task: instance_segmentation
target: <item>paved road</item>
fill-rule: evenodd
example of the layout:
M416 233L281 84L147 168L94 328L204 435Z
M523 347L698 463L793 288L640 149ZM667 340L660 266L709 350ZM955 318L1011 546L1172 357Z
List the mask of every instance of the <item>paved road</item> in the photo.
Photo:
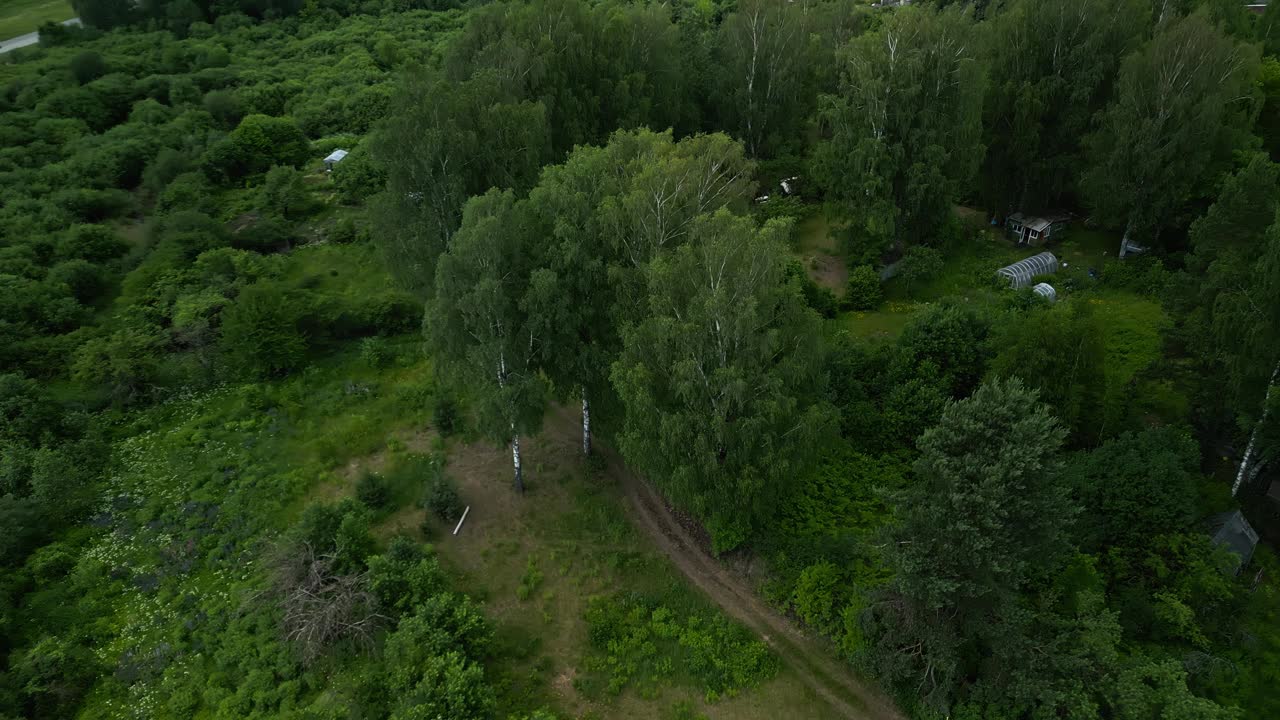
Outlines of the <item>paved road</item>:
M32 32L6 40L0 41L0 54L16 49L36 44L39 40L39 36L38 32ZM74 18L61 22L62 25L80 25L80 18Z

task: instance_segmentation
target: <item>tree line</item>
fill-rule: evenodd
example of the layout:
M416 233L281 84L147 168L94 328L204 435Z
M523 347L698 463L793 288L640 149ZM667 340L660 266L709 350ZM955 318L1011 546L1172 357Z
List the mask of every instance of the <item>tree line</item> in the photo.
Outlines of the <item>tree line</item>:
M840 2L588 3L566 0L482 4L471 8L179 3L81 3L88 29L50 29L39 53L4 70L0 272L5 466L0 508L12 522L3 561L16 570L6 596L17 609L47 571L39 547L88 516L108 439L92 412L148 405L178 389L285 375L350 340L411 331L425 302L429 345L484 434L513 449L513 483L524 482L518 441L537 431L552 398L581 406L584 453L598 431L710 531L715 549L777 549L778 602L835 639L918 712L967 717L1152 717L1171 707L1190 717L1230 716L1229 704L1264 714L1276 619L1222 575L1195 523L1211 501L1198 496L1201 460L1233 440L1250 479L1279 446L1270 414L1277 347L1276 72L1275 8L1256 19L1228 0L936 3L881 12ZM1107 317L1076 301L1048 309L1020 295L1001 296L998 316L956 301L923 311L895 341L875 348L828 332L831 306L787 249L800 204L752 199L794 175L838 222L844 256L860 265L909 258L946 262L950 242L973 235L952 217L957 201L981 206L997 221L1012 212L1072 208L1159 255L1109 271L1104 283L1151 298L1173 325L1123 352L1149 364L1143 375L1117 379L1108 364ZM369 206L369 222L341 219L323 231L325 241L381 243L403 290L370 283L358 293L334 294L320 277L298 277L285 255L321 212L303 168L337 146L353 150L332 172L333 202ZM43 681L88 659L83 646L40 645L34 631L11 641L21 683L5 686L14 712L69 712L84 688ZM78 396L70 409L41 387L70 379ZM879 536L853 528L861 514L898 523ZM1126 433L1170 416L1194 425ZM868 267L858 280L874 296L881 283ZM818 528L807 536L795 508Z
M753 205L750 182L802 174L843 225L844 254L875 264L918 247L946 247L957 202L980 204L997 223L1011 213L1071 209L1162 256L1115 271L1113 282L1149 294L1174 314L1173 337L1199 372L1223 374L1226 387L1192 382L1200 442L1254 435L1266 415L1278 349L1270 302L1276 186L1265 121L1270 101L1260 83L1274 9L1256 21L1238 3L1012 2L980 7L957 3L847 15L825 3L751 3L724 10L715 32L698 31L696 10L641 18L644 11L550 1L483 8L438 65L410 76L376 142L389 179L378 215L391 262L427 304L427 333L447 369L473 394L486 435L513 448L514 484L522 488L519 439L537 431L550 397L581 402L585 452L593 418L603 418L628 461L707 527L716 552L769 541L776 518L833 442L833 426L854 448L900 456L915 480L891 494L897 518L874 558L894 574L851 591L840 636L916 711L971 717L1148 717L1177 706L1186 717L1234 717L1234 711L1195 693L1257 702L1253 677L1231 681L1218 668L1168 662L1175 646L1221 659L1241 626L1214 617L1258 603L1219 578L1222 560L1197 531L1196 484L1188 479L1152 510L1144 534L1115 539L1105 527L1133 509L1154 478L1120 463L1105 469L1091 458L1174 455L1178 477L1193 478L1201 456L1179 435L1127 435L1149 397L1108 381L1101 319L1075 303L1053 311L1023 305L1006 329L981 313L950 306L913 324L890 355L852 351L825 339L805 277L788 271L788 220ZM586 59L626 12L652 48L682 48ZM1179 580L1138 580L1156 562ZM795 587L811 591L817 576L801 574ZM868 387L872 377L892 383L888 394ZM1102 488L1117 481L1126 500Z

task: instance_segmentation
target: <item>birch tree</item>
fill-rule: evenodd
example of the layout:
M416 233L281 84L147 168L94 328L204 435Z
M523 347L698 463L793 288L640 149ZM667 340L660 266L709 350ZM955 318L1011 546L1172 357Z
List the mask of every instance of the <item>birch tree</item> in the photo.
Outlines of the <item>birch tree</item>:
M720 24L714 52L719 73L716 85L716 107L722 127L729 128L740 138L752 157L768 156L781 145L800 136L801 123L809 117L814 99L815 56L811 51L811 32L817 30L810 12L812 0L744 0Z
M374 138L374 152L387 170L387 190L376 202L377 235L393 275L405 286L427 299L432 296L437 261L460 224L465 201L494 187L528 189L549 152L545 110L542 104L519 100L503 89L492 72L466 81L452 82L432 73L409 75L401 88L384 127Z
M831 408L818 400L822 384L818 318L804 303L797 282L786 274L785 224L776 222L757 229L751 220L721 211L693 222L690 242L654 259L648 270L647 318L623 329L624 349L611 374L627 413L619 444L629 463L649 476L669 498L701 519L710 530L715 551L730 550L745 540L755 523L785 495L791 481L800 475L824 429L833 423Z
M526 208L515 200L513 192L493 190L466 203L461 226L438 264L435 295L427 310L427 334L445 369L458 377L475 397L481 432L496 441L510 444L512 455L515 490L524 492L520 437L539 431L546 404L546 388L536 363L540 341L524 308L532 271L530 224Z
M1244 142L1242 134L1252 121L1257 51L1251 46L1239 45L1214 28L1201 14L1169 21L1146 46L1123 62L1115 100L1098 118L1099 128L1086 142L1091 162L1081 181L1083 196L1096 219L1125 229L1125 235L1143 243L1158 239L1161 230L1187 220L1182 214L1191 200L1206 193L1208 184L1229 167L1231 153Z
M988 149L983 174L986 183L989 207L998 214L1022 210L1037 211L1058 202L1073 189L1081 164L1079 139L1089 131L1091 117L1105 105L1117 68L1146 25L1145 8L1135 0L1015 0L989 22L987 41L992 73L983 126Z
M1237 415L1248 432L1248 439L1232 488L1233 494L1254 478L1262 462L1269 461L1276 450L1274 433L1264 434L1274 403L1274 389L1280 376L1280 215L1277 215L1259 247L1237 267L1240 273L1232 282L1222 284L1213 304L1214 328L1222 347L1223 358L1238 398Z
M744 207L750 195L753 166L744 157L741 145L720 134L687 138L676 144L670 134L644 130L616 133L605 147L578 147L562 165L545 168L540 184L530 193L529 204L545 242L539 243L539 268L534 276L529 308L537 320L542 346L542 364L562 395L581 396L584 452L591 452L591 411L593 398L613 406L607 370L622 348L617 326L636 317L642 305L643 269L654 255L686 241L694 217L724 206Z
M980 123L985 77L977 60L973 24L961 8L949 8L940 12L904 7L887 16L879 31L856 38L837 55L842 73L838 93L820 98L820 120L826 139L816 150L815 171L826 188L828 201L851 221L850 239L879 253L892 244L925 241L948 219L952 206L974 176L982 156Z
M1275 244L1280 197L1280 167L1262 153L1255 153L1234 173L1225 178L1214 204L1190 226L1189 237L1192 249L1185 263L1195 289L1184 296L1185 335L1203 362L1200 372L1204 377L1227 378L1227 383L1215 382L1202 403L1216 408L1208 414L1238 421L1248 437L1233 486L1233 492L1247 482L1260 466L1259 455L1268 455L1272 444L1263 430L1280 362L1280 316L1273 307L1280 299L1280 291L1271 272L1280 270L1280 247Z

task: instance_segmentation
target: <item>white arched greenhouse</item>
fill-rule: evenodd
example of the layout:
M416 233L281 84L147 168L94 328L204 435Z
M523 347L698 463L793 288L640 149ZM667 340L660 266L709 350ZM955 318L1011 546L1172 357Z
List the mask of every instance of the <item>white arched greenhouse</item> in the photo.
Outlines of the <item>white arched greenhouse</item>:
M1057 298L1055 289L1051 284L1041 282L1032 287L1032 291L1036 294L1047 299L1049 302L1055 302Z
M1043 252L1007 266L998 270L997 274L1008 279L1012 288L1021 288L1030 285L1033 277L1055 273L1058 267L1058 259L1050 252Z

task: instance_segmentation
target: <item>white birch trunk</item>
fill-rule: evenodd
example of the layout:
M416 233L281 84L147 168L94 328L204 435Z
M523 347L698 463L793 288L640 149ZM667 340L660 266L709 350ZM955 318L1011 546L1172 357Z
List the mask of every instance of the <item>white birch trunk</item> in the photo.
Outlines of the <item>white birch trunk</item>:
M588 398L585 386L583 386L581 391L582 399L582 447L584 456L590 456L591 452L591 436L590 411Z
M513 432L512 441L512 450L514 473L514 482L515 488L518 493L523 494L524 490L521 461L520 446L520 439L519 435Z
M1232 495L1235 496L1248 475L1250 463L1255 450L1258 433L1265 422L1269 411L1271 393L1280 370L1280 362L1274 369L1264 397L1263 411L1260 418L1256 421L1232 487Z

